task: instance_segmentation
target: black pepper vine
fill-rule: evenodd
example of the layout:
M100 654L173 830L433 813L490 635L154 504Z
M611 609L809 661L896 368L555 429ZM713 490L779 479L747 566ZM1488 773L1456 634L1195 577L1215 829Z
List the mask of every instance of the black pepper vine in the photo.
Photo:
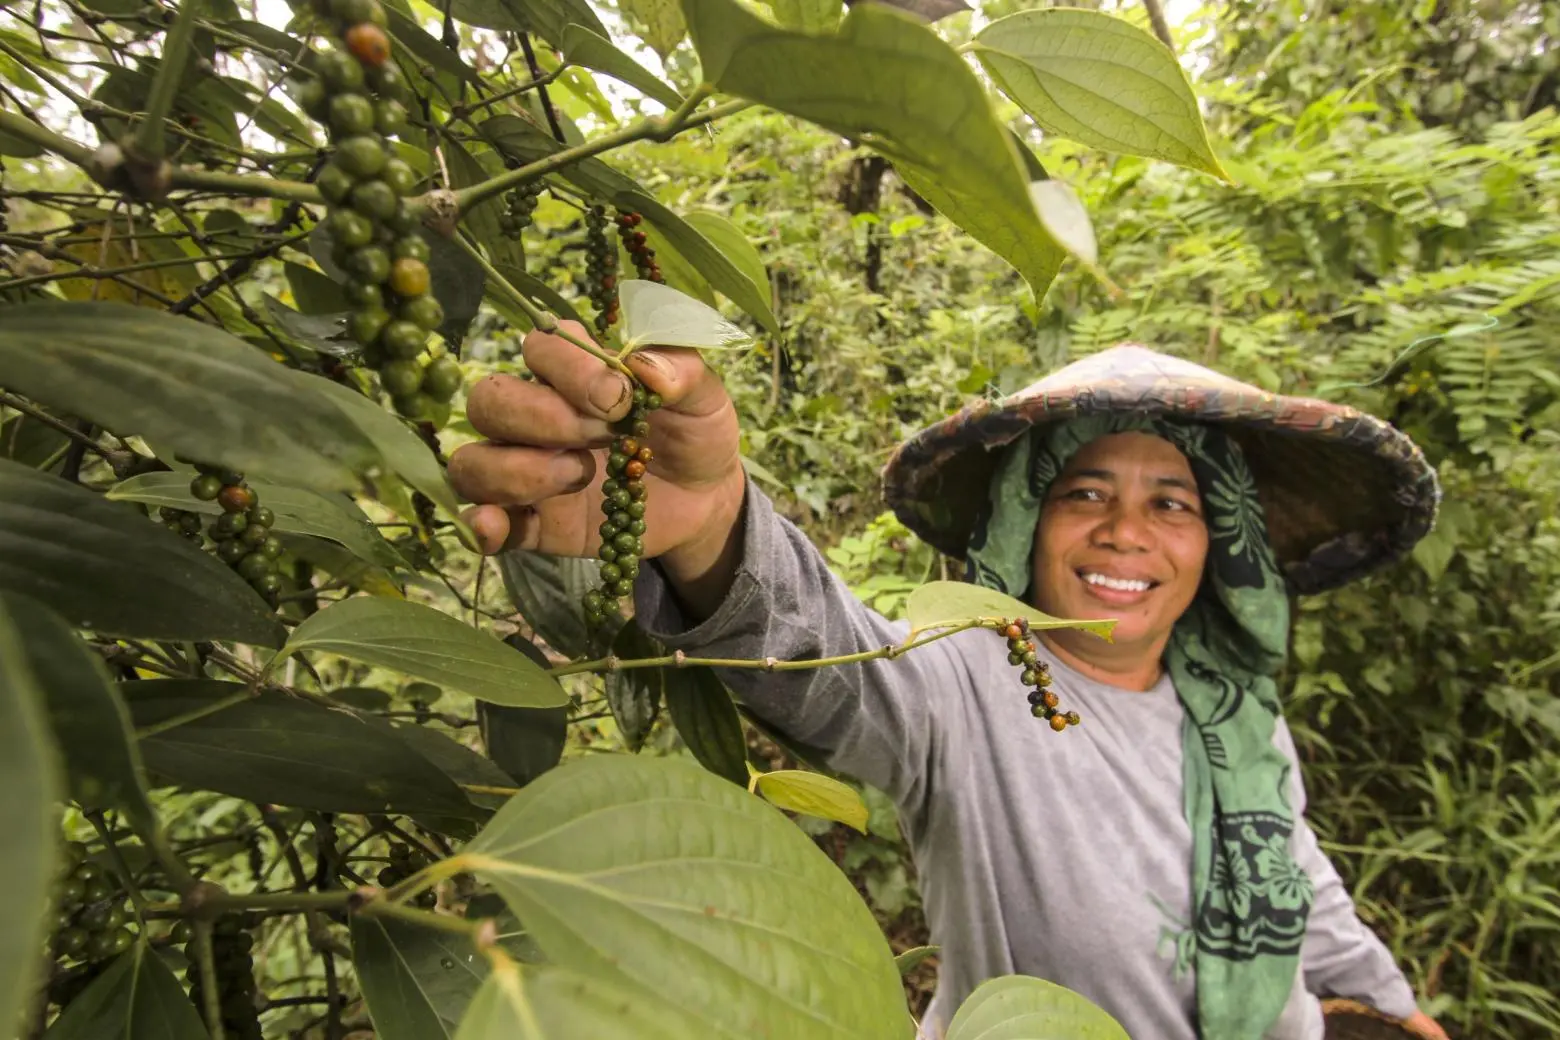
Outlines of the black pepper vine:
M622 618L619 601L632 596L634 579L638 576L643 549L647 489L644 479L654 455L647 442L649 431L648 413L662 406L660 396L636 384L630 413L616 425L616 436L607 457L602 506L604 520L599 529L601 544L599 551L601 587L584 593L583 604L587 625L594 633L609 635Z
M226 914L217 918L213 925L211 942L223 1030L230 1040L264 1040L260 1025L252 956L253 938L249 930L253 923L246 914ZM186 977L190 984L190 1000L203 1015L205 1008L204 983L201 977L198 954L194 941L184 947L189 962Z

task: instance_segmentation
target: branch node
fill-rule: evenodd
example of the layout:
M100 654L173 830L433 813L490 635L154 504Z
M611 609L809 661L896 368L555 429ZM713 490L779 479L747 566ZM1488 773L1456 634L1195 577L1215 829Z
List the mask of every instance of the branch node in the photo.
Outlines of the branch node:
M447 189L437 189L427 193L420 199L425 209L424 224L445 238L450 238L455 234L457 225L461 215L459 203L454 192Z
M686 666L686 654L681 650L675 650L673 656L675 668L682 668Z
M777 658L772 656L764 658L764 666L766 671L774 671L779 662Z

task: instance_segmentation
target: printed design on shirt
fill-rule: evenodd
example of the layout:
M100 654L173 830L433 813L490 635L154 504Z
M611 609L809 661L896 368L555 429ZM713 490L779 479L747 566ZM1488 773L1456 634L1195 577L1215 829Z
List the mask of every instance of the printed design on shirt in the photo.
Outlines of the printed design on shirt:
M1289 852L1290 820L1269 812L1221 814L1217 822L1211 880L1198 914L1197 938L1201 949L1230 960L1247 961L1262 955L1298 956L1313 894L1312 881Z

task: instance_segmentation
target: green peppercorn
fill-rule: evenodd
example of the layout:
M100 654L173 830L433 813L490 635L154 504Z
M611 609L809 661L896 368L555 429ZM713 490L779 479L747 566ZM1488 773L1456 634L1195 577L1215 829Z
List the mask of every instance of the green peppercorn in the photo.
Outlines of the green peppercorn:
M377 221L382 221L392 215L398 207L400 200L393 188L383 178L360 181L353 189L350 196L350 203L355 213Z
M382 285L389 277L391 262L387 249L378 245L372 245L354 250L347 256L343 265L349 274L366 282Z
M326 88L332 95L357 91L363 87L365 77L363 68L359 62L350 55L338 50L331 49L319 52L315 57L315 71Z
M382 307L370 306L352 311L348 320L348 333L355 342L365 346L376 341L380 336L384 329L392 320L390 313Z
M397 195L403 197L413 193L420 178L413 168L402 159L392 157L386 160L376 172L392 189Z
M339 136L363 135L375 130L375 106L365 95L351 93L340 93L331 97L328 103L328 123L333 133Z
M382 331L379 342L388 355L394 358L407 359L416 357L423 349L427 341L427 333L417 325L407 321L397 320L388 323Z
M427 331L435 331L443 324L445 316L443 308L434 295L429 293L404 302L400 306L399 317L414 324Z
M603 582L609 586L621 578L621 572L619 568L611 563L604 563L600 569L600 575Z
M414 395L422 384L423 378L422 368L415 360L405 359L398 359L387 362L379 371L381 383L385 391L393 397L410 395Z
M345 138L338 143L334 161L357 182L386 174L390 161L380 138L366 133Z
M190 490L192 497L202 501L214 501L221 490L223 485L216 476L209 474L203 474L196 477L191 481Z

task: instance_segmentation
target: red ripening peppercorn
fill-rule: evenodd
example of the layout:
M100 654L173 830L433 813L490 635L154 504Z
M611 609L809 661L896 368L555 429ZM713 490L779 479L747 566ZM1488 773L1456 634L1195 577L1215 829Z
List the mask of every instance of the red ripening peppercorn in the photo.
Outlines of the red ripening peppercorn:
M645 470L645 465L636 459L627 463L624 468L624 475L629 479L638 479L644 476Z
M647 446L639 448L634 454L634 457L640 462L647 465L653 460L653 451Z
M247 512L255 504L255 493L250 489L240 485L224 487L218 496L218 502L227 513L240 513Z
M1013 640L1017 640L1022 637L1023 633L1018 624L1009 624L1004 630L1003 634L1009 639Z
M365 65L376 68L386 64L390 55L390 45L388 36L377 26L367 21L350 27L345 34L344 39L348 49L357 59Z
M619 442L618 449L624 455L631 458L636 456L640 448L639 442L635 439L631 437L625 437Z
M1059 702L1059 698L1057 694L1049 690L1045 690L1042 700L1046 707L1055 709Z
M631 244L631 248L641 246L646 242L647 236L643 231L634 231L628 237Z
M1060 732L1066 728L1067 724L1067 720L1062 714L1055 714L1050 719L1050 725L1053 731Z

